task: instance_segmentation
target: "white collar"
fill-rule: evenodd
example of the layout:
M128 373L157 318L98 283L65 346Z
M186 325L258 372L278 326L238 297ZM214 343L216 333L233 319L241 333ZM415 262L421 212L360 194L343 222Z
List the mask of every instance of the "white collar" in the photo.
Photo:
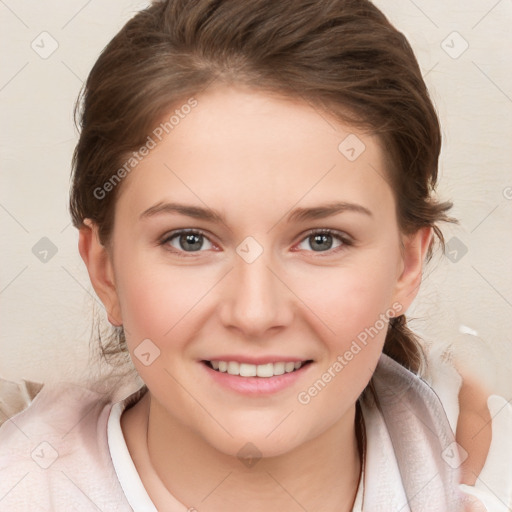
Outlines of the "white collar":
M138 512L158 512L147 492L142 482L129 452L120 424L120 419L122 414L129 404L133 404L142 397L145 388L143 387L125 399L113 404L108 418L107 429L107 437L110 454L117 477L129 504L132 509ZM352 512L362 512L364 488L364 478L365 472L363 463L357 492ZM191 509L176 500L175 509L181 511L186 512Z

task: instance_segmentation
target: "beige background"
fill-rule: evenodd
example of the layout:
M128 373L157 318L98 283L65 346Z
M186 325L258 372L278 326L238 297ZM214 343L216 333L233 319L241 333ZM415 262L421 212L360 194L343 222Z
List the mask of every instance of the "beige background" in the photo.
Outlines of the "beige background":
M75 379L87 372L88 347L91 330L91 309L96 300L77 249L77 232L70 224L67 205L71 156L77 136L72 120L73 104L81 85L102 48L144 2L132 0L87 1L83 0L32 2L25 0L3 0L0 4L2 51L0 70L0 103L2 115L0 214L2 250L0 264L0 377L13 380L28 379L43 382L53 379ZM444 141L441 165L440 198L453 200L460 225L444 228L449 250L447 255L438 254L426 269L423 287L410 315L416 319L410 324L437 350L454 343L457 357L482 377L492 390L512 399L512 325L511 260L512 180L511 169L512 99L512 30L512 2L505 0L471 0L464 2L440 0L380 0L376 3L411 41L442 120Z

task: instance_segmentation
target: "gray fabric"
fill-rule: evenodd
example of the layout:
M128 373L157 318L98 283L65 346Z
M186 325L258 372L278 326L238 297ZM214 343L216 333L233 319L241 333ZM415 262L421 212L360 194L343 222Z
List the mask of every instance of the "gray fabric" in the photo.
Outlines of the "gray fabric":
M50 510L54 512L95 510L123 512L131 511L115 473L107 443L107 423L112 403L102 395L78 386L63 383L59 386L43 386L28 408L6 421L0 428L0 511L18 511ZM377 398L373 405L367 401L361 401L367 439L364 482L363 508L364 512L456 512L460 510L458 484L457 455L455 451L449 464L443 460L442 453L453 445L453 435L440 401L427 384L383 354L372 379ZM141 389L126 399L131 403L140 397L145 389Z
M383 353L372 379L375 392L373 405L369 400L361 402L365 424L372 424L372 433L368 438L368 456L365 481L364 510L370 512L384 511L389 512L456 512L463 509L463 496L458 486L460 476L458 467L460 463L453 433L439 398L425 382ZM406 501L402 502L396 498L399 488L398 482L378 485L396 466L400 476ZM381 446L374 446L379 438Z

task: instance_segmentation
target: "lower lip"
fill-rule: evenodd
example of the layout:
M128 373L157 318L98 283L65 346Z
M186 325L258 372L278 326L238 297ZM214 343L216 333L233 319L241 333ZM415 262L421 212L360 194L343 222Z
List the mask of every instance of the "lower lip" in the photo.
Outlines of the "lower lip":
M272 377L242 377L238 375L232 375L225 372L221 372L214 370L204 363L200 362L201 366L205 369L214 381L228 389L232 390L238 393L248 395L268 395L273 394L292 386L307 373L312 364L312 362L292 372Z

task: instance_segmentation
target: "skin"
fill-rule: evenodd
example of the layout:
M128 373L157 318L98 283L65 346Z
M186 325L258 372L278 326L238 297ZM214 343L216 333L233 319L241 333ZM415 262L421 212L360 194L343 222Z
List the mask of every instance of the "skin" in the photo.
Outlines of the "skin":
M460 410L457 424L456 435L457 442L467 452L467 457L461 466L461 482L470 485L475 485L478 476L483 468L488 454L492 438L492 419L487 404L487 399L492 393L477 376L468 372L463 366L458 365L457 370L463 379L459 394L459 406Z
M124 180L116 205L114 229L109 247L100 245L95 224L88 222L80 231L79 248L94 287L113 324L124 325L133 362L150 392L120 419L127 444L146 489L159 510L165 510L169 492L187 506L203 512L324 510L351 511L361 468L354 429L355 401L368 383L383 348L385 327L306 406L297 400L298 393L308 389L351 344L360 332L376 323L380 315L397 303L405 313L417 292L431 232L427 227L407 236L399 232L393 192L385 180L384 154L377 136L361 133L317 111L305 103L238 87L219 86L197 96L198 105ZM200 361L221 354L280 355L315 361L294 385L270 396L249 397L218 386ZM141 213L163 200L216 209L225 216L225 223L166 213L140 219ZM323 219L286 222L290 210L316 206L334 201L354 203L369 209L371 215L349 210ZM200 251L186 251L176 237L165 245L158 245L172 230L198 228L207 236ZM316 250L308 230L330 228L348 236L353 245L345 245L333 236L331 248ZM367 148L353 163L337 150L349 133L355 133ZM264 250L256 260L249 264L235 252L240 243L251 235ZM148 367L132 354L142 340L149 338L161 353ZM249 469L236 455L248 441L255 445L263 457Z

